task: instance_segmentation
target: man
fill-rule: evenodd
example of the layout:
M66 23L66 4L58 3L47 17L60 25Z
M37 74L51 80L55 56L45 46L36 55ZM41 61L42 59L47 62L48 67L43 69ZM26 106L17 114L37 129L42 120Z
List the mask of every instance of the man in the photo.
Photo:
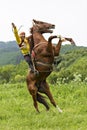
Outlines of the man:
M15 39L16 37L16 41L23 55L25 60L28 64L31 69L31 72L34 72L34 68L31 57L30 53L30 49L29 40L28 40L26 36L25 38L25 32L21 32L19 35L18 32L17 28L13 22L12 24L12 28L14 33Z

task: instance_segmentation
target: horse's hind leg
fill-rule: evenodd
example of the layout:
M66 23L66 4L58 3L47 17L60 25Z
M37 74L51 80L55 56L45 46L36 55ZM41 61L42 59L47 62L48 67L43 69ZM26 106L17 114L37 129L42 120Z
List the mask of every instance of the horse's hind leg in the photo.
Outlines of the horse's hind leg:
M56 104L50 91L48 83L46 81L42 81L39 88L38 87L38 91L47 95L50 100L50 101L53 105L54 106L56 107Z
M53 106L57 108L60 113L62 113L62 111L59 107L55 102L50 91L49 86L47 82L44 83L45 87L44 85L45 94L49 97L50 101L53 105Z
M44 98L41 94L37 93L37 100L38 102L43 104L46 108L46 110L49 110L49 108L48 104L45 100Z
M35 109L36 109L38 113L39 111L37 101L37 87L35 86L35 82L27 82L27 86L30 93L33 99Z
M45 81L41 84L43 85L39 88L42 90L38 90L46 94L50 100L50 101L53 105L53 106L57 108L59 112L63 112L62 111L58 106L54 100L52 95L50 91L48 83Z
M36 94L33 94L30 92L32 96L34 102L34 106L37 111L38 113L39 111L37 101Z

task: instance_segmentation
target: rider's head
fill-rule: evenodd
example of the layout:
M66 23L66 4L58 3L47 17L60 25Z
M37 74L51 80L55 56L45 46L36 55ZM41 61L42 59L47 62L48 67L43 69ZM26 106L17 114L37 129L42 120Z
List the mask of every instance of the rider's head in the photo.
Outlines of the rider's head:
M20 38L24 39L25 37L25 32L21 32L19 35Z

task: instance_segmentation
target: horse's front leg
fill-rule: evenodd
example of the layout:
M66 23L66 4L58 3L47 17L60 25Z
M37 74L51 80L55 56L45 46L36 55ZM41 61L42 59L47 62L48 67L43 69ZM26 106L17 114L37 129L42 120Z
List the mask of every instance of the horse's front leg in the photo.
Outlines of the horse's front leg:
M34 91L30 91L30 93L32 96L34 104L34 106L37 112L39 112L37 101L37 96L36 98L37 95L35 91L37 90L32 90Z
M53 46L54 56L58 56L59 55L62 43L63 42L67 41L66 40L66 39L62 37L60 35L56 37L60 39L59 40L56 46L54 44Z
M39 112L37 101L37 87L35 85L35 81L29 81L28 83L27 81L27 86L30 93L33 99L34 106L37 112Z

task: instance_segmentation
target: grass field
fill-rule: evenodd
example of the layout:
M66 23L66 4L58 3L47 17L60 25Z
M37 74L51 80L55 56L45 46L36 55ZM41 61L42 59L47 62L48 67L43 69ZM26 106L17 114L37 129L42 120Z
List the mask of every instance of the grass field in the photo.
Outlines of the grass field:
M28 93L27 88L25 83L19 83L15 84L8 84L0 85L0 130L87 130L87 84L81 83L73 83L60 85L50 86L51 91L55 100L60 107L63 111L63 113L59 113L56 108L54 108L47 98L46 100L47 100L50 106L50 110L48 112L46 111L44 106L40 104L38 104L39 106L40 113L38 114L33 106L31 95Z

